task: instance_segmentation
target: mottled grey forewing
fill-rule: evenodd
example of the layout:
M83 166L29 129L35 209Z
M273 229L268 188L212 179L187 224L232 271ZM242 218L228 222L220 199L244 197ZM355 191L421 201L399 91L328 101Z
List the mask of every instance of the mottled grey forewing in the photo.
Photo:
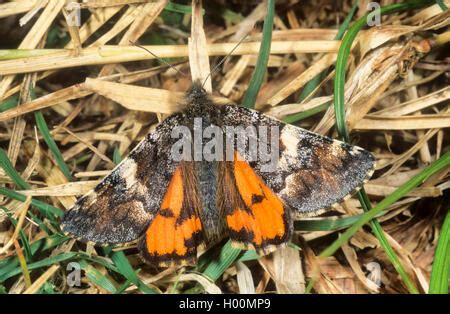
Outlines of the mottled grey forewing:
M132 150L127 158L123 161L91 191L79 199L74 206L65 213L61 226L63 231L72 235L83 241L90 241L101 244L115 244L129 242L138 238L149 224L158 210L168 184L177 165L169 156L171 146L176 139L171 139L171 131L174 126L183 125L183 117L180 113L168 118L159 125L154 132L149 133L141 143Z
M374 156L369 152L359 147L351 145L316 134L295 126L289 125L253 110L238 106L227 105L222 107L223 125L259 126L263 125L270 126L277 126L279 130L279 158L273 171L268 172L262 171L262 163L258 160L249 163L271 189L291 207L297 216L314 215L338 202L361 186L365 180L369 178L373 172L374 166Z

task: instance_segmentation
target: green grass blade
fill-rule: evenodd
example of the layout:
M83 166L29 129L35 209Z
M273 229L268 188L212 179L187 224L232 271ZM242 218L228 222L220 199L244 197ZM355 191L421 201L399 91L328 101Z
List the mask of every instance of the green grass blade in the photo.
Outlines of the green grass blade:
M242 106L249 108L254 108L256 100L257 95L261 87L267 68L268 61L269 59L272 36L273 23L275 7L275 0L268 0L267 7L267 13L264 22L261 44L259 53L254 72L251 79L247 90L242 101Z
M17 95L14 95L3 101L0 105L0 112L4 112L5 111L13 108L17 106L18 100L19 99Z
M125 291L132 283L127 279L122 285L117 288L116 293L117 294L123 294Z
M37 111L35 114L35 118L37 126L46 143L53 155L59 167L68 180L72 182L72 177L69 169L56 143L51 135L48 127L43 115L41 111Z
M239 257L239 261L243 262L245 261L249 261L259 259L261 256L254 250L247 250Z
M446 168L450 165L450 152L447 153L427 167L422 171L397 189L391 194L385 198L370 210L362 215L360 219L348 229L336 240L319 255L325 257L331 256L333 254L339 249L342 244L347 243L350 238L364 225L381 213L381 212L411 191L413 189L421 184L434 174Z
M326 73L327 70L325 70L318 74L314 77L306 84L298 98L297 102L301 102L307 98L317 87L323 79L325 77Z
M435 0L437 4L438 4L442 11L444 11L444 12L448 10L448 8L446 4L445 4L443 0Z
M431 275L429 289L428 294L449 294L449 278L450 270L449 272L450 262L450 211L448 211L446 217L442 226L441 231L435 253L433 262Z
M93 155L94 154L86 153L81 156L76 158L72 158L67 161L75 166L80 164L91 159Z
M349 54L350 54L351 47L358 33L367 23L367 19L371 17L377 11L374 11L362 17L355 22L345 35L340 47L336 63L336 72L334 84L334 89L335 111L336 117L345 117L344 94L345 76L346 72L345 70ZM432 1L427 0L412 1L394 4L380 8L380 14L385 15L419 7L432 3ZM348 142L349 140L347 127L344 119L340 119L336 118L336 126L340 133L342 139Z
M329 218L312 219L304 220L299 220L294 222L294 230L299 231L328 231L339 230L347 228L353 224L361 218L362 214L352 216L336 218L333 217ZM383 212L378 216L381 216L385 213Z
M332 102L328 102L315 108L294 114L287 117L282 121L290 124L295 123L325 110L326 110ZM327 70L324 70L313 78L313 79L306 84L299 97L298 101L301 102L313 92L325 77ZM355 1L351 10L343 22L340 26L334 40L341 40L350 23L355 13L358 8L358 1Z
M91 265L89 264L84 260L80 260L79 263L80 266L85 272L86 277L94 284L111 293L116 293L117 290L114 284L105 276L99 271Z
M28 263L31 259L32 254L28 239L27 238L22 228L19 231L19 236L23 246L25 254L25 258ZM16 227L18 222L17 221L5 206L0 206L0 207L5 213L8 217L14 227L15 229Z
M346 123L344 92L346 67L347 62L353 42L360 30L367 24L367 20L375 12L372 12L358 19L347 32L342 41L339 51L336 63L336 73L334 83L334 98L335 102L334 106L336 119L336 127L341 138L344 142L349 142L349 135ZM390 246L378 221L374 220L371 224L372 229L384 250L386 254L407 287L410 293L418 293L417 289L405 270L391 246ZM381 8L381 14L389 14L425 5L430 1L412 1L398 4L395 4ZM365 212L372 212L370 202L364 188L358 192L359 200ZM335 243L345 244L344 239L339 238ZM347 231L352 230L353 227L359 224L358 222ZM384 210L382 207L379 211ZM310 284L307 288L311 288Z
M203 272L203 275L208 278L213 282L220 278L220 277L225 271L227 269L231 266L241 253L241 250L232 247L231 242L232 241L228 241L222 248L217 258L211 261Z
M113 154L113 161L116 165L120 163L122 159L120 152L118 147L115 147Z
M91 256L83 252L68 252L57 255L48 257L30 264L27 266L30 271L50 266L54 264L76 260L84 259L84 260L93 262L103 266L119 274L119 272L116 266L112 264L109 260L101 257L95 256ZM0 274L0 283L21 273L22 269L19 267L11 267L10 265L7 271L1 269Z
M0 52L0 61L10 60L15 59L27 58L36 56L49 55L56 52L55 51L54 49L1 49ZM60 49L61 52L64 49Z
M54 285L49 283L50 282L45 282L41 289L39 289L38 294L56 294L55 290L55 286Z
M5 172L17 186L21 189L29 189L30 187L15 169L4 150L0 148L0 167L2 167Z
M77 253L73 252L67 252L69 253L65 253L47 258L41 260L34 263L28 264L28 268L31 273L32 270L52 265L59 262L74 258L75 257ZM3 268L0 274L0 282L4 282L4 281L21 273L22 271L21 267L20 266L12 268L11 266L6 270L8 271L3 271Z
M68 237L57 234L41 239L30 244L31 255L34 255L39 252L44 252L57 246L63 243L68 240ZM1 278L15 269L19 267L19 261L17 256L11 256L0 261L0 278Z
M330 101L314 108L300 112L296 113L297 114L290 115L284 118L283 121L290 124L297 122L300 120L304 119L316 114L325 110L330 106L331 102L332 101Z
M164 10L165 10L178 13L187 14L191 14L192 12L192 8L190 5L186 5L174 3L170 1L169 1L165 7ZM202 13L204 14L204 9Z
M51 217L53 215L61 218L64 212L60 209L52 206L44 202L34 199L32 199L31 204L31 205L35 207L40 211L47 217ZM26 196L15 191L8 189L4 187L0 187L0 194L4 195L10 198L23 202L25 202L26 198Z
M135 272L124 253L120 251L113 252L111 254L111 258L117 267L119 272L130 282L136 285L138 289L147 294L154 294L157 292L145 285L137 276Z
M52 235L54 232L39 218L31 211L29 211L28 214L30 217L31 221L32 221L37 224L40 230L45 232L49 235Z
M324 70L313 78L313 79L306 84L299 97L298 101L301 102L313 92L323 79L325 77L327 70ZM337 40L341 40L351 21L355 13L358 8L358 0L353 5L351 10L343 22L340 26L336 35L334 39ZM295 122L304 118L300 116Z
M353 5L349 13L346 17L343 22L338 29L338 31L334 39L336 40L340 40L342 39L350 24L350 23L359 7L359 1L357 0L353 3Z

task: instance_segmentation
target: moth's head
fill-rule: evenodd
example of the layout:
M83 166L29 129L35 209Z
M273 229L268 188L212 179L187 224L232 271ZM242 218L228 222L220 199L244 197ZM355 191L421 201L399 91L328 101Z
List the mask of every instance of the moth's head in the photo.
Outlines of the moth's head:
M201 82L199 81L195 81L192 86L188 93L187 93L189 98L193 100L196 99L205 98L207 95L206 91L202 86Z

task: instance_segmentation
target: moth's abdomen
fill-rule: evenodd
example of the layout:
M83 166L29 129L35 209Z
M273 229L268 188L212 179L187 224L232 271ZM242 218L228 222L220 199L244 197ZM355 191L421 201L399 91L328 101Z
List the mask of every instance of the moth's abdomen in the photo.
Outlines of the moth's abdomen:
M199 185L199 192L202 205L201 213L199 213L204 227L204 235L209 242L213 242L219 240L222 236L224 227L223 218L217 204L218 178L218 162L213 162L202 161L195 163L195 171L196 169Z

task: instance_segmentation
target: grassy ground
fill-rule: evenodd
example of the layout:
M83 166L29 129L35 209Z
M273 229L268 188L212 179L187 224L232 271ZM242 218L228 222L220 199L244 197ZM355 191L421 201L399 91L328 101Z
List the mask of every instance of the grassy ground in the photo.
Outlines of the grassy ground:
M366 15L369 1L251 1L205 1L204 6L178 1L121 1L119 5L107 0L89 1L81 6L79 25L63 1L36 1L0 2L0 196L0 293L264 293L448 293L450 236L449 193L450 149L449 134L450 120L448 75L449 1L381 1L380 15ZM364 147L375 154L377 162L375 174L359 193L320 217L299 220L295 224L295 234L289 246L264 257L233 248L227 240L202 254L196 267L159 269L146 265L139 259L135 245L118 248L101 248L83 244L61 234L59 224L61 214L106 174L160 121L180 107L180 102L192 79L208 80L205 86L218 102L231 102L259 110L292 124ZM80 283L75 282L80 269Z

